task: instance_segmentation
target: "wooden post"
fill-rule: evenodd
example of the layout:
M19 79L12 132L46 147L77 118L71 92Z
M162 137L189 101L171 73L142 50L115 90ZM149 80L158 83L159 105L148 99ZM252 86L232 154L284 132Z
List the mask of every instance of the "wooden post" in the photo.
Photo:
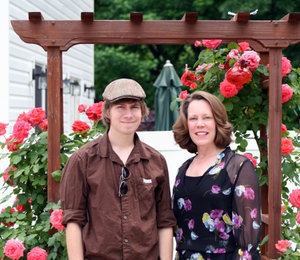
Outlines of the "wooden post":
M281 238L281 132L282 110L282 90L282 64L281 60L282 56L282 48L270 48L269 55L269 72L270 70L269 79L269 128L268 126L269 134L268 150L269 172L269 187L268 198L269 202L268 206L269 220L269 230L268 228L269 235L268 248L269 258L276 259L280 257L279 252L276 250L275 245Z
M51 175L52 172L60 169L60 137L63 130L62 88L62 53L59 47L48 47L47 50L47 94L48 98L47 102L48 118L48 178L47 176L48 184L48 202L57 202L60 197L59 183L54 180Z

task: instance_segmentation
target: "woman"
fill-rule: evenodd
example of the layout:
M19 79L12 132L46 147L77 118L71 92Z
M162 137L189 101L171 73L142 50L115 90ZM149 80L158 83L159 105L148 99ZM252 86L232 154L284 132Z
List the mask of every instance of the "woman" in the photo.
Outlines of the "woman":
M177 175L173 191L173 210L177 219L176 238L177 245L176 259L202 260L200 259L221 260L226 259L230 260L237 259L260 259L257 249L261 231L260 196L259 184L252 162L247 158L232 151L229 146L233 127L228 122L225 108L218 98L213 95L203 91L198 91L190 95L184 100L180 111L180 115L173 127L175 141L183 148L196 155L185 162L180 168Z

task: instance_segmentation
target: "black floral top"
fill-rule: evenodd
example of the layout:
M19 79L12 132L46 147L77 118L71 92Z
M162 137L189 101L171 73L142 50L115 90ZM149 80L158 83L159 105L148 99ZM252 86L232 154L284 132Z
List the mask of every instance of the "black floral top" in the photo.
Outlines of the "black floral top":
M196 184L189 185L185 174L189 166L195 157L189 159L182 165L178 172L173 190L173 209L177 222L176 233L177 251L183 253L186 251L195 252L188 257L183 259L223 259L220 255L232 255L231 259L260 259L258 249L261 227L260 200L260 191L257 177L252 162L244 156L236 154L228 147L217 156L217 162L213 166L209 168L201 178L195 178Z

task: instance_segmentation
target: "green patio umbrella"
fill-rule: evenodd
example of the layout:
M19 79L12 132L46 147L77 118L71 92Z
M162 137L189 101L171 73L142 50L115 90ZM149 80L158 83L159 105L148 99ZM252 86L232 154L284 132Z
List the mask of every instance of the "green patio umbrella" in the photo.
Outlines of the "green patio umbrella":
M155 100L155 130L160 131L167 130L171 130L174 123L179 115L179 111L175 110L173 112L170 108L171 101L177 97L181 91L180 86L182 85L181 81L174 68L168 59L161 72L156 80L153 85L156 87Z

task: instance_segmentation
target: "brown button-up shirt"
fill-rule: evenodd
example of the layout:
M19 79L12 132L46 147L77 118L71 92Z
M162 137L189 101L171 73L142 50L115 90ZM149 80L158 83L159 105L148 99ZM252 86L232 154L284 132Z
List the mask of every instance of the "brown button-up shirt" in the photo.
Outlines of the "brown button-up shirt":
M71 156L64 170L61 185L61 200L63 212L63 224L70 222L78 223L82 228L85 258L90 260L109 259L115 260L158 259L159 254L158 245L158 228L174 227L176 223L171 207L168 172L165 160L161 154L149 146L140 141L137 135L135 135L135 145L125 165L130 171L130 176L126 181L128 185L128 193L120 198L118 195L121 169L124 165L111 146L107 133L101 137L84 146Z

